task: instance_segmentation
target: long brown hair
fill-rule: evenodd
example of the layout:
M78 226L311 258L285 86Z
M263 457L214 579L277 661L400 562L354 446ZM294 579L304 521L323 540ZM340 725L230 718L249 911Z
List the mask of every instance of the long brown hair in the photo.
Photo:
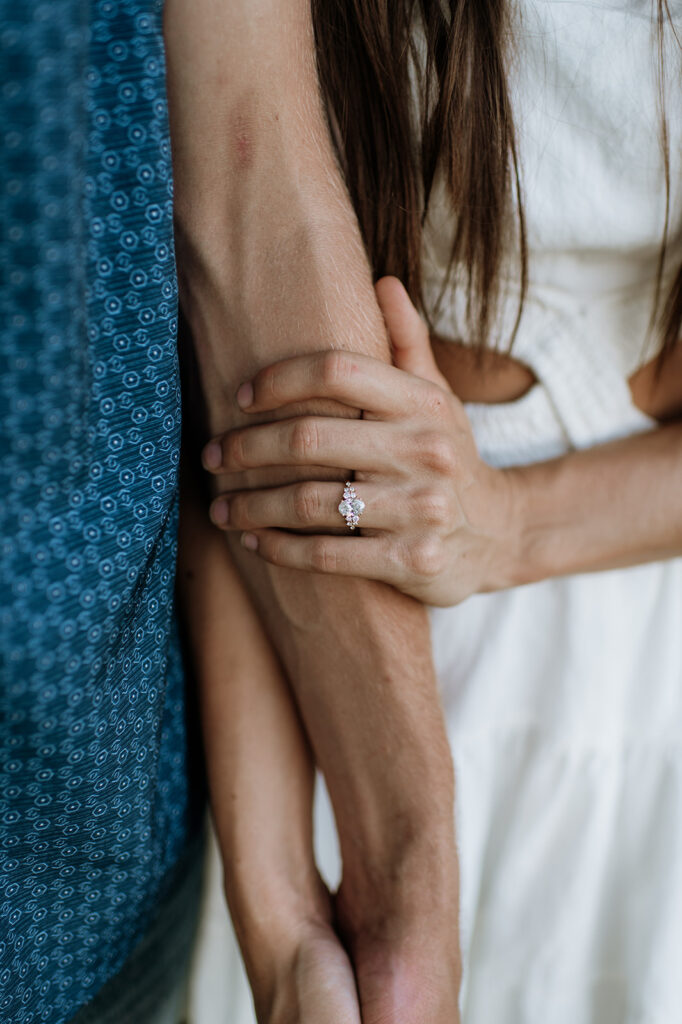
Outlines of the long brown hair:
M516 143L506 71L510 35L507 0L312 0L321 86L341 162L374 273L398 275L419 308L425 312L422 275L423 230L437 170L444 170L456 219L450 266L464 283L469 340L481 346L488 344L497 306L503 260L513 241L519 264L520 300L513 340L527 288L527 247ZM665 221L658 263L652 325L658 330L664 354L676 344L682 323L682 266L667 297L661 294L670 226L670 163L664 91L665 31L667 24L674 30L667 0L653 0L657 7L661 133L666 193ZM414 28L419 19L424 45L419 53Z

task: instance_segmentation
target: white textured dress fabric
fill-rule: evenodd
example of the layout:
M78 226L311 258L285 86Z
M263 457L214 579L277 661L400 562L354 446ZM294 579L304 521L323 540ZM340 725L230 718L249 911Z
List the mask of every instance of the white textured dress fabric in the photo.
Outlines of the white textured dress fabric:
M463 1024L675 1024L682 1021L682 559L628 569L563 578L469 599L457 608L431 610L433 648L456 768L464 978L462 998ZM513 351L533 368L539 382L519 402L467 406L481 455L494 466L530 463L655 426L632 403L626 377L648 357L645 346L665 200L656 97L655 5L646 0L611 2L523 0L514 11L515 58L512 78L530 248L530 292ZM195 1024L245 1024L253 1020L243 989L225 963L233 954L216 933L216 903L212 903L194 986ZM672 165L671 266L682 257L682 104L676 58L671 55L668 97ZM452 216L437 193L430 219L424 266L428 292L437 296L452 237ZM337 871L331 820L323 800L317 830L322 859L332 879ZM436 324L443 336L462 337L457 296L449 293L440 307ZM670 3L678 34L682 29L682 6ZM510 271L508 319L514 319L514 284Z
M462 1004L464 1024L670 1024L682 1017L682 559L633 568L551 580L495 594L475 596L456 608L431 610L434 651L455 762L462 893L461 924L465 964ZM480 453L494 466L529 463L651 428L654 424L633 405L626 377L647 358L646 335L664 215L664 181L659 141L652 7L648 2L525 3L517 30L515 97L530 250L530 293L514 352L532 367L539 381L523 399L500 406L468 406ZM673 186L672 249L680 260L682 168L682 82L671 73L668 89ZM426 266L434 295L452 234L435 211ZM459 335L457 302L445 300L437 326L446 337ZM682 21L679 3L673 12L678 32ZM509 319L515 304L510 286Z

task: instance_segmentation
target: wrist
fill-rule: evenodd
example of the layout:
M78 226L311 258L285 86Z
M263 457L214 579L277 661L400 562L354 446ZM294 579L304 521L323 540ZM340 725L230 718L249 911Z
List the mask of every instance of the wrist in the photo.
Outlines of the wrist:
M489 592L511 588L530 582L534 577L531 570L529 539L528 513L529 503L528 487L523 466L500 469L489 469L491 485L487 502L491 523L488 533L493 540L490 546L490 555L486 561L484 575L477 592Z
M254 986L253 991L256 1016L260 1024L291 1024L295 1021L309 1021L318 1024L359 1024L360 1014L355 975L347 954L332 924L311 921L302 928L280 957L278 969L265 987Z
M297 889L291 890L273 885L271 879L264 884L254 885L244 899L237 897L232 886L226 886L229 907L234 929L257 1007L261 1008L258 1019L270 1019L264 1009L272 1006L277 993L282 990L296 962L300 949L315 937L332 930L332 912L330 898L321 880L317 875L316 892L305 896Z
M343 880L339 893L344 909L345 921L356 930L367 927L371 921L405 920L429 914L436 910L445 893L455 896L457 888L457 856L452 795L446 794L443 811L429 820L425 818L414 829L396 818L391 819L393 828L381 850L367 849L360 839L356 849L343 857ZM449 800L449 806L445 809L445 800Z
M536 466L520 466L508 468L502 471L507 499L505 507L506 511L505 558L501 560L502 582L503 587L521 586L553 576L550 546L550 534L547 529L543 509L544 490L536 486Z
M413 851L415 858L407 858L396 875L389 866L384 875L376 879L371 891L355 891L345 873L336 901L337 925L354 964L357 983L363 1005L378 999L395 1013L395 1019L420 1019L455 1022L461 970L458 869L454 842L451 836L450 841Z
M450 910L457 899L458 869L454 814L454 774L449 748L437 752L439 731L431 729L431 751L437 753L434 758L409 759L407 766L410 781L397 779L399 790L391 783L385 787L368 785L369 796L365 807L351 823L343 814L336 814L343 861L343 877L336 904L343 930L352 935L362 934L372 939L391 939L388 945L399 944L399 936L406 928L411 931L413 922L439 917L446 904ZM426 752L424 738L409 744ZM399 772L400 766L395 759L391 759Z

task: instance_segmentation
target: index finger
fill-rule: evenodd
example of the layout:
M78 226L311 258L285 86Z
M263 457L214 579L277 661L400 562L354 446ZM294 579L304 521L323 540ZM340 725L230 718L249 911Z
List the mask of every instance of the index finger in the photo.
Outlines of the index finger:
M312 399L329 398L351 407L363 409L381 418L388 419L405 415L406 407L422 401L427 388L433 387L422 379L372 357L343 350L329 350L292 357L275 363L259 371L252 380L241 386L236 397L243 411L254 412L271 411L290 404Z

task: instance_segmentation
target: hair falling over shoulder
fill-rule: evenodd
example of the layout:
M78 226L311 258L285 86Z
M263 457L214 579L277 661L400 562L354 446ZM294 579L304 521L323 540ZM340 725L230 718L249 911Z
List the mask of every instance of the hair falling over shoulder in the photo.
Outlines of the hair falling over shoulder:
M527 247L518 160L506 67L511 42L507 0L312 0L321 86L341 162L375 275L394 274L402 280L416 304L424 311L421 263L423 230L437 170L444 173L457 220L445 288L453 271L465 287L469 341L482 347L489 342L498 303L503 260L512 247L517 254L520 291L517 327L527 288ZM661 133L666 192L665 221L659 256L652 326L660 335L662 354L670 350L679 338L682 321L682 266L667 296L662 287L670 224L670 162L664 91L667 30L676 38L667 0L652 0L657 20Z

